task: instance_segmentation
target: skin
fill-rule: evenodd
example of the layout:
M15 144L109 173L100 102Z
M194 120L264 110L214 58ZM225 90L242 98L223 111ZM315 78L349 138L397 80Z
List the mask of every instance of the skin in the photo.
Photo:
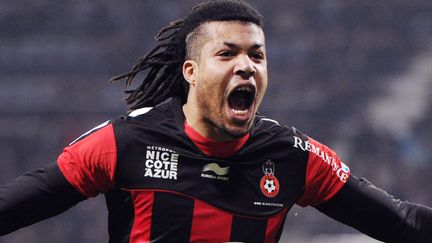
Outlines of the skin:
M238 21L214 21L205 23L201 26L204 32L205 38L201 47L199 57L183 62L183 75L190 85L187 101L183 106L183 110L187 123L203 136L216 141L223 141L232 140L243 136L248 133L252 125L255 114L262 100L268 85L267 63L265 47L265 38L262 28L252 23L246 23ZM252 106L246 111L235 111L228 106L228 99L230 92L240 87L247 87L256 91Z

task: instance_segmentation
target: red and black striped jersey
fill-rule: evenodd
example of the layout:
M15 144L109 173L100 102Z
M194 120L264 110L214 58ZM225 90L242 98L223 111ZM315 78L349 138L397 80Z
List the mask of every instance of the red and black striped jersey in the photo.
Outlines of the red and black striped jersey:
M316 206L330 199L343 187L349 176L349 170L332 150L292 128L280 125L275 121L258 115L249 134L238 143L225 146L220 155L206 152L185 122L180 101L174 99L153 108L144 108L133 112L128 116L112 120L98 127L80 138L65 149L58 159L58 164L63 174L70 184L83 195L89 197L102 193L106 196L109 213L109 226L110 242L225 242L229 241L252 242L277 242L280 237L286 215L290 208L296 203L302 206L312 205ZM234 148L232 153L222 153L231 146Z

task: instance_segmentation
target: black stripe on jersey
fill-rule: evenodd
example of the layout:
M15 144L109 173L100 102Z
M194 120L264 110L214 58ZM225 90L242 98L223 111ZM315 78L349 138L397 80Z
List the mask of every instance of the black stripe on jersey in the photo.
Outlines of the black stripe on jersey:
M251 243L258 242L263 242L265 238L265 234L267 223L267 219L259 219L234 216L233 219L231 231L230 241L245 242Z
M118 189L105 193L106 202L109 214L108 216L109 220L108 230L109 236L109 243L128 243L130 239L130 234L133 224L134 220L134 208L131 197L130 192L124 191Z
M154 192L154 200L152 214L152 224L150 237L151 241L155 240L163 242L189 242L192 223L194 204L194 199L173 193L159 192ZM186 211L188 216L184 217Z

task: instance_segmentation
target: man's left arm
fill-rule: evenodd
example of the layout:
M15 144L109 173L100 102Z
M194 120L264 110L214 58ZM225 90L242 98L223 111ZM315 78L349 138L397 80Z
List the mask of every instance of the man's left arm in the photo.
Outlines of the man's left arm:
M357 178L351 175L341 190L331 199L315 207L320 211L336 220L352 227L374 238L387 242L415 242L422 243L431 242L432 238L432 209L424 206L415 204L397 199L387 193L383 190L378 188L364 178Z

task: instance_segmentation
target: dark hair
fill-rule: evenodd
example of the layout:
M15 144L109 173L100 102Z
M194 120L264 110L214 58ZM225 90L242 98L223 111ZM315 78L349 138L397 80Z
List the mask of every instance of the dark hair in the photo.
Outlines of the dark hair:
M234 21L251 22L263 28L263 19L260 13L254 8L245 2L237 0L213 0L195 6L187 17L173 22L159 31L155 38L158 43L148 54L140 58L130 72L111 78L110 82L126 79L126 88L125 92L127 96L125 100L130 110L132 110L148 106L154 106L168 98L178 96L185 102L189 87L182 74L182 66L187 54L186 37L195 30L203 23L211 21ZM145 69L147 72L141 83L134 89L127 89L135 79L137 74Z

